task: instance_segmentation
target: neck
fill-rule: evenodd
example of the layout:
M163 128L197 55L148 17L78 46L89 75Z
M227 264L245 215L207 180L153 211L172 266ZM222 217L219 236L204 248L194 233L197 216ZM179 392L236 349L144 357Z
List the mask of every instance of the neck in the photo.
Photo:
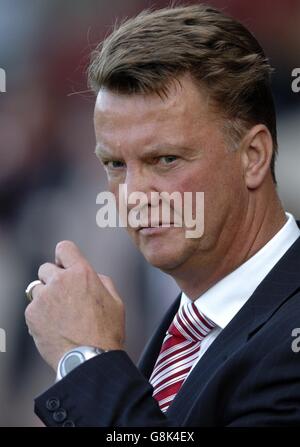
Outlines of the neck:
M273 238L286 222L286 216L276 192L274 187L265 197L259 199L255 198L255 205L249 201L249 205L246 211L243 219L237 215L235 217L235 227L233 232L232 225L225 225L216 244L211 251L203 252L198 253L188 265L181 266L176 272L172 272L173 277L182 291L193 300L197 299L204 292L245 262L260 250L269 240Z

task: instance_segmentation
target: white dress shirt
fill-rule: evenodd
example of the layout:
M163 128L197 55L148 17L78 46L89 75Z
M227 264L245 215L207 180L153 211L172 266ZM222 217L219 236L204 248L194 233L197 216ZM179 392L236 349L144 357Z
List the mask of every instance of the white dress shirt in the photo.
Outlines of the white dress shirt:
M300 235L300 231L294 217L290 214L286 212L287 221L275 236L254 255L244 263L210 288L193 302L201 312L215 323L216 327L202 341L198 359L194 364L192 370L211 344L238 312L251 296L255 290L276 264L283 256ZM191 301L182 291L180 306Z

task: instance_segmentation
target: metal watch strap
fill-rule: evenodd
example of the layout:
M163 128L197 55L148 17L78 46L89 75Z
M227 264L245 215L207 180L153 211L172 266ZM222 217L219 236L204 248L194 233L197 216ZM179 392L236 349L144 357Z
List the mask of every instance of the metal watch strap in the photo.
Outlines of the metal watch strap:
M103 350L103 349L91 346L79 346L74 348L66 353L64 355L59 362L57 369L57 373L56 382L63 378L74 369L86 361L90 359L107 351Z

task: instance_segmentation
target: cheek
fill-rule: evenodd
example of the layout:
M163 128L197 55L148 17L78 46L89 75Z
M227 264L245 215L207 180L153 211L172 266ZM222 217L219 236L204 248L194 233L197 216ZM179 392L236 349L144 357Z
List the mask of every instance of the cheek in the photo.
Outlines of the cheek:
M228 200L232 201L232 197L230 197L232 186L226 183L228 179L224 175L224 167L215 165L214 163L201 163L201 165L193 167L180 178L177 179L176 185L173 185L175 189L181 193L184 199L184 192L192 192L192 211L187 208L187 213L192 213L193 219L204 219L205 225L211 226L211 221L216 219L218 215L222 216L223 212L222 210L228 201ZM204 193L204 195L197 194L195 193Z
M116 194L117 196L118 190L119 183L111 180L112 179L108 179L108 191L112 192L115 196Z
M116 177L114 178L108 178L108 185L107 183L108 191L111 192L113 194L116 200L116 204L118 205L120 199L121 201L122 197L122 191L124 191L124 189L121 185L124 183L120 180L121 179Z
M173 190L176 190L183 194L185 192L205 192L209 181L210 177L204 169L194 168L190 168L182 177L178 177L176 182L173 186Z

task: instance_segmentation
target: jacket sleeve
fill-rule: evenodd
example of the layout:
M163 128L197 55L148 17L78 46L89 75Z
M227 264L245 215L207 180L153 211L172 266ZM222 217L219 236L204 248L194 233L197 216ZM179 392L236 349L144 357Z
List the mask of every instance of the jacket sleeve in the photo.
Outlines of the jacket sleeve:
M153 389L151 385L135 366L125 351L118 350L104 353L87 361L72 371L64 378L54 385L44 393L35 399L35 414L48 426L92 426L105 427L114 426L121 427L140 426L149 427L153 426L157 427L172 426L172 422L161 411L156 401L152 396Z

